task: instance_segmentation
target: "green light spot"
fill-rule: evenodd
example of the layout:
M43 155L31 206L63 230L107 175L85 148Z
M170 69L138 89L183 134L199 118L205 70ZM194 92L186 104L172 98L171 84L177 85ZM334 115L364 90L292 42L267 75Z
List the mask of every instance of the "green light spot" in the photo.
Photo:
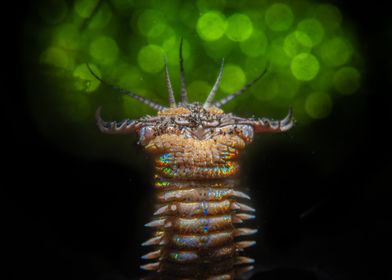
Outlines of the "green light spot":
M38 5L38 12L42 19L47 23L51 24L55 24L59 23L65 19L67 14L68 9L66 1L62 0L41 0L37 3Z
M342 20L342 15L339 9L336 7L332 5L328 4L322 4L317 7L315 11L315 17L320 20L320 22L324 25L326 29L333 30L334 30L340 27Z
M188 87L188 91L190 96L195 96L196 98L194 99L199 100L203 100L211 90L212 89L212 85L204 81L193 81Z
M293 57L298 54L301 53L306 53L310 52L311 48L312 42L308 35L306 33L299 31L295 31L287 36L284 41L284 45L283 46L284 50L288 56Z
M267 9L265 17L266 22L270 29L274 31L283 31L289 29L293 22L294 18L292 11L289 6L286 5L281 3L277 3L272 5Z
M228 93L232 93L236 91L244 86L246 82L246 77L244 72L241 67L238 66L233 64L230 64L226 66L225 67L222 78L220 87L223 92Z
M332 109L332 101L329 95L325 93L321 92L317 92L310 94L307 98L305 102L305 108L306 112L311 118L316 119L321 119L327 117L330 113Z
M358 90L360 86L360 74L358 70L356 68L352 67L343 67L336 72L333 79L333 84L334 82L335 87L340 93L347 94L351 94Z
M95 91L99 86L101 82L94 77L90 72L86 64L85 63L78 66L77 66L73 73L73 77L75 78L75 82L74 85L76 89L80 91L91 92ZM95 65L91 64L89 64L93 72L99 77L101 77L101 74L99 70Z
M241 14L234 14L228 18L228 26L226 32L227 37L231 40L234 41L241 42L247 39L252 35L253 31L253 27L252 23L250 19L247 15Z
M308 18L303 20L298 24L297 30L302 32L308 35L311 40L311 46L315 46L321 42L324 36L324 28L320 22L316 19L312 18Z
M198 19L196 28L200 38L206 41L212 41L217 40L223 36L225 32L227 27L227 23L225 18L223 14L217 11L211 11L204 14Z
M145 11L139 16L138 21L139 22L137 22L140 33L147 37L152 37L152 38L160 36L165 30L167 26L165 22L164 15L159 11L150 9Z
M67 50L74 50L79 48L81 40L80 35L80 34L76 26L71 24L64 24L60 26L55 28L53 32L54 36L53 40L53 44L62 47Z
M156 73L162 70L164 65L164 61L163 59L164 55L163 50L162 48L156 45L149 45L144 47L139 51L138 56L138 62L143 71L150 73Z
M69 56L63 49L55 47L50 47L47 49L41 54L40 59L40 63L45 64L51 65L59 68L68 69L72 69L73 65L73 61Z
M257 57L262 55L265 54L267 48L268 42L268 40L265 34L260 30L255 30L252 34L247 40L240 42L240 47L243 53L251 57Z
M312 80L315 76L316 76L319 71L320 66L318 61L316 57L311 54L306 53L302 53L296 56L295 56L291 62L291 69L293 76L299 80L306 81Z
M95 8L99 3L99 1L95 0L76 0L74 3L74 7L75 11L80 17L85 18L89 18Z
M327 65L332 66L338 66L342 65L348 61L351 57L352 53L352 48L348 41L343 38L339 37L335 37L327 41L321 46L320 51L320 55L322 59Z
M89 49L91 56L95 59L100 63L104 65L108 65L113 63L117 58L119 54L119 49L116 43L112 38L105 36L99 36L99 37L92 41Z
M96 13L91 19L89 23L88 27L94 29L99 29L103 28L108 25L111 20L112 16L112 13L109 7L106 3L102 3L102 4L99 9Z

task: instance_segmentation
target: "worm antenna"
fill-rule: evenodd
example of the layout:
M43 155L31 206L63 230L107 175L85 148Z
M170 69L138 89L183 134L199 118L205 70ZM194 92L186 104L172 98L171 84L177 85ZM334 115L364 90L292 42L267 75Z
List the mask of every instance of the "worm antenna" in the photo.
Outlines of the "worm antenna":
M246 84L244 87L237 91L218 101L213 104L214 106L219 108L235 98L236 97L240 95L253 85L255 83L263 77L267 72L269 68L269 64L267 64L267 65L261 74L253 80Z
M205 109L209 108L214 98L216 92L220 83L222 76L224 65L224 58L222 58L221 66L219 74L215 83L204 104L203 107Z
M170 79L167 62L166 57L164 59L165 68L165 72L166 86L168 91L169 97L169 102L170 108L174 108L176 107L176 103L173 90Z
M180 71L181 89L181 101L184 105L188 103L188 98L187 94L185 77L184 72L183 59L182 52L183 38L181 37L179 53L180 59Z
M88 63L86 63L89 70L92 75L98 80L107 86L111 88L129 96L158 111L165 109L165 107L148 99L137 94L121 88L117 86L113 85L110 84L103 80L94 73Z

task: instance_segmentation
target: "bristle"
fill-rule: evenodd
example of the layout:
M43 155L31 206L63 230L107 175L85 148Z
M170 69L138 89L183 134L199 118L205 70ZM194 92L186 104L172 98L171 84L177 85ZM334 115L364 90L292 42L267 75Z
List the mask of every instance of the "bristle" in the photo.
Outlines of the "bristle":
M236 242L236 247L239 249L244 249L255 245L256 243L256 241L239 241L241 242Z
M161 250L157 250L152 252L151 252L142 256L141 258L144 259L152 259L159 258L161 255Z
M233 214L232 217L232 222L235 223L243 223L243 220L235 214Z
M143 265L140 266L141 269L150 271L153 270L158 270L160 263L161 262L154 262L156 263L151 263Z
M235 265L236 263L236 265L245 264L250 264L255 262L255 260L254 259L242 256L238 256L236 259Z
M166 213L167 210L168 212L168 205L164 205L166 206L161 207L153 213L155 214L153 215L160 215Z
M239 209L243 211L255 212L256 211L255 209L251 207L241 203L236 202L232 204L235 206L232 206L236 208L234 209Z
M232 193L232 195L237 197L249 199L249 200L251 199L250 196L249 196L246 194L240 191L237 191L233 190Z
M234 279L232 274L223 274L221 275L215 275L207 278L207 280L229 280Z
M241 267L236 269L236 275L239 277L243 274L250 271L254 269L254 266L253 265L249 265L251 266Z
M255 215L252 215L244 213L235 213L237 214L233 214L233 217L237 218L235 219L240 219L241 221L245 220L254 219L255 217Z
M142 246L146 246L155 245L161 244L160 243L163 238L163 236L158 236L151 238L146 241L143 244L142 242Z
M159 227L164 225L166 220L167 219L161 219L157 220L154 220L144 225L147 227Z
M240 208L239 203L235 202L233 202L230 207L232 210L237 210L241 209L241 206Z
M251 235L257 233L258 230L256 229L242 228L238 228L234 230L234 236L242 236Z

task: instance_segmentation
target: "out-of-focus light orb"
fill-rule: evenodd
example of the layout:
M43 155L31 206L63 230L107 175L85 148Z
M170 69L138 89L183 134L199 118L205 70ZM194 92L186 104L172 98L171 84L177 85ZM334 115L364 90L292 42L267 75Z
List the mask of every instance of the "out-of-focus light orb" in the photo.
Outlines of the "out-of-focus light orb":
M293 57L298 54L301 53L306 53L310 52L312 43L312 41L309 36L305 33L300 31L295 31L286 36L286 37L284 41L284 45L283 46L284 50L288 56Z
M340 93L347 94L351 94L355 92L359 89L360 85L360 80L361 76L359 72L356 68L352 67L343 67L336 72L334 76L333 81L335 87Z
M107 3L102 3L100 7L94 16L95 17L92 17L88 25L89 28L94 29L99 29L103 28L108 25L112 18L112 13Z
M341 37L335 37L330 39L322 44L320 50L320 56L323 61L329 66L340 66L348 62L351 57L352 53L352 47L348 41Z
M294 16L292 11L290 7L288 5L281 3L275 3L268 8L265 15L265 19L268 26L271 30L276 31L284 31L290 28L294 20Z
M73 61L70 56L69 56L65 50L57 47L48 47L40 56L40 63L45 64L64 69L68 69L68 70L72 69L73 65Z
M79 48L80 46L81 40L81 36L79 31L75 25L71 24L63 24L55 27L53 41L53 45L56 45L61 47L67 50L75 50Z
M119 54L119 49L116 42L110 37L101 35L103 36L98 36L97 38L92 41L89 48L90 54L98 63L105 65L109 65L113 63L117 58Z
M261 29L259 30L254 30L254 31L250 37L244 41L241 41L240 44L241 51L248 56L253 57L257 57L262 55L265 54L268 44L268 40L266 36L262 30Z
M164 16L160 11L151 9L148 9L143 12L139 17L137 22L138 28L141 34L147 37L157 37L161 35L165 30L167 26L165 22L165 20Z
M207 98L208 94L211 91L212 87L213 86L205 81L196 80L196 81L191 82L188 87L188 89L189 97L200 102L200 100L204 100Z
M299 79L297 80L307 81L311 80L315 78L319 71L320 67L319 63L317 59L314 55L307 53L301 53L294 57L291 62L291 71L295 78Z
M68 9L66 1L62 0L41 0L37 2L38 8L38 12L41 17L46 23L53 24L57 24L64 20L65 19L67 15Z
M252 35L253 31L253 25L250 19L247 15L238 13L233 15L228 18L228 25L226 30L226 34L229 39L233 41L241 42L247 39Z
M196 27L197 33L199 34L200 38L206 41L212 41L217 40L224 35L227 28L227 22L225 16L221 12L217 11L209 11L204 14L198 19Z
M95 8L99 3L99 1L95 0L75 0L74 5L74 9L75 11L80 17L85 18L89 18L93 12L93 11Z
M89 70L86 64L84 63L76 67L74 71L73 72L73 76L75 81L74 84L75 88L80 91L91 92L95 91L99 86L101 82L94 77ZM97 67L93 64L89 64L90 67L95 74L99 77L101 77L101 73Z
M316 119L321 119L326 117L331 113L332 109L332 105L333 105L331 97L327 94L323 92L314 92L309 95L306 99L305 104L305 110L306 112L311 118Z
M322 40L324 36L325 30L324 32L324 28L322 25L317 19L313 18L306 18L298 23L298 25L297 30L302 32L308 35L311 40L311 45L314 46L320 43Z
M320 20L320 21L326 29L330 30L334 30L340 27L342 20L342 15L339 9L335 6L328 4L320 4L316 9L314 14L316 18Z
M236 91L244 86L246 82L246 76L244 72L241 67L238 66L233 64L229 64L225 66L220 86L220 88L223 92L228 93L232 93Z
M161 71L163 69L164 65L164 53L162 48L156 45L147 45L140 50L137 57L138 63L142 70L149 73L157 73Z

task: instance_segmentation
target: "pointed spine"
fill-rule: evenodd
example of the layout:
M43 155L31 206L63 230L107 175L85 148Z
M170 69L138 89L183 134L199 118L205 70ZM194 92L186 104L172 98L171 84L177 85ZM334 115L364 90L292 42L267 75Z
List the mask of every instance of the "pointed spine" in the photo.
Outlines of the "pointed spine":
M182 105L186 105L188 102L187 91L186 87L186 83L184 71L183 58L182 54L183 38L181 37L179 53L180 59L180 71L181 89L181 101Z
M203 106L204 109L208 109L210 106L215 96L215 94L218 88L222 77L224 65L224 58L222 58L221 66L219 74L215 83L206 100Z
M169 104L170 108L174 108L176 107L176 103L172 86L170 79L168 67L166 57L164 57L165 73L166 86L168 91L169 99Z
M87 65L88 69L93 76L98 80L107 86L122 93L127 95L134 99L139 101L148 106L158 111L165 109L165 107L148 99L130 91L126 90L114 85L108 83L99 77L98 76L98 75L93 72L89 64L87 62Z
M220 100L214 103L213 105L218 108L226 104L230 101L234 99L236 97L240 95L244 92L265 75L269 67L268 63L267 65L262 73L257 77L253 80L248 83L242 88L239 90Z

